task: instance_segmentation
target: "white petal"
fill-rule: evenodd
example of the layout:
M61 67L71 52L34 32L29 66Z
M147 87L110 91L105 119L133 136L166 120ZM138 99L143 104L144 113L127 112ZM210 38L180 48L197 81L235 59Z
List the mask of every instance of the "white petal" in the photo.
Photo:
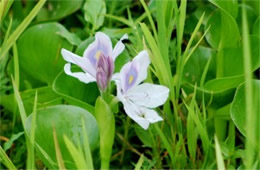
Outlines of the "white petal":
M133 63L134 65L137 69L138 75L136 83L135 83L136 85L139 84L147 78L147 70L149 66L150 62L149 56L147 51L145 50L142 51L133 59Z
M144 115L144 119L148 120L150 123L155 123L159 121L160 121L164 120L159 116L157 112L152 109L144 108L146 107L141 107L141 111Z
M112 43L109 37L105 34L101 32L97 32L95 35L95 41L91 43L88 47L84 52L83 56L85 57L83 58L88 58L93 67L96 67L96 63L98 59L99 56L100 58L100 54L103 53L103 55L107 56L111 56L112 58Z
M150 108L155 108L165 103L169 95L169 90L167 87L160 85L156 85L148 83L144 83L142 84L137 86L131 89L125 94L127 98L137 105L142 106L144 106Z
M140 110L140 108L139 107L134 105L129 102L124 102L123 105L124 105L124 109L127 115L137 123L144 129L146 129L144 130L148 129L150 122L139 115L140 113L141 115Z
M116 61L114 60L118 57L117 56L121 54L125 48L125 46L122 41L126 39L128 39L128 35L126 34L124 34L122 38L118 41L113 50L112 55L113 60Z
M66 61L70 63L76 64L77 65L85 72L87 72L93 76L95 76L96 72L95 68L91 65L88 59L81 57L65 49L62 49L61 52L64 59Z
M87 73L81 72L76 72L72 73L71 70L71 65L72 64L69 63L65 64L64 69L64 70L66 74L76 78L80 80L82 82L87 83L85 84L96 81L96 79L94 77Z

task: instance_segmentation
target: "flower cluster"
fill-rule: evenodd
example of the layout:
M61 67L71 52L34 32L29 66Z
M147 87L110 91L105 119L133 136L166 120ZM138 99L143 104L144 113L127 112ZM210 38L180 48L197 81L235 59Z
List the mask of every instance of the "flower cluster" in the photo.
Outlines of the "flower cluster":
M104 91L107 87L111 79L117 84L117 98L124 104L124 109L128 116L145 129L148 128L150 123L154 123L163 120L154 109L155 108L165 103L169 94L169 90L167 87L160 85L156 85L148 83L142 83L147 77L147 70L150 64L150 60L147 51L142 51L131 61L125 64L121 69L119 73L114 73L114 63L118 55L122 53L126 46L121 42L129 37L125 34L116 45L113 49L110 38L105 34L101 32L97 32L95 36L95 41L88 46L88 48L84 51L83 58L65 49L61 51L63 57L68 63L64 66L65 73L76 78L85 83L88 83L96 81L101 91ZM81 68L83 72L71 72L71 64L76 64Z

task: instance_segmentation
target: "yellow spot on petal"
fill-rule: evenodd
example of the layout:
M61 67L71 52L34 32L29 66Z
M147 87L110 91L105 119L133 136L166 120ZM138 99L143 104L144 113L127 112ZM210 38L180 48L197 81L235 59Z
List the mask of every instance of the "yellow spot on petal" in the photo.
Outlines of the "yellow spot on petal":
M129 77L128 84L131 84L133 82L134 78L131 74Z
M102 51L98 50L95 55L96 60L98 60L100 57L102 53Z

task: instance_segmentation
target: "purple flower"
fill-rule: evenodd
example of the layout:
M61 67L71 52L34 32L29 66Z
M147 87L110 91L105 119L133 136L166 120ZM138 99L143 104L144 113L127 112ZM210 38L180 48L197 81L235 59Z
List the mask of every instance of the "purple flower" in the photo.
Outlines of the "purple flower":
M88 83L96 81L100 89L103 91L105 90L111 78L114 71L114 62L118 55L121 54L125 47L125 45L121 41L128 38L126 33L115 46L116 47L112 48L112 43L109 37L105 34L101 32L97 32L95 36L95 41L89 45L87 49L84 51L83 58L63 48L61 51L63 57L68 63L64 65L64 70L66 74L76 78L80 80L81 82ZM83 72L71 72L71 64L76 64L81 68Z

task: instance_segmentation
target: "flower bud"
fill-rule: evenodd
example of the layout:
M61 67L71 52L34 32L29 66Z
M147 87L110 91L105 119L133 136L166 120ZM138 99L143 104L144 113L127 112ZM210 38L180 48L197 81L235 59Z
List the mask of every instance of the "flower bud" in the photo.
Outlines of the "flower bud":
M102 53L97 62L97 67L96 77L97 83L101 91L105 91L105 90L107 87L112 75L114 71L114 64L113 59L109 56L105 56Z

